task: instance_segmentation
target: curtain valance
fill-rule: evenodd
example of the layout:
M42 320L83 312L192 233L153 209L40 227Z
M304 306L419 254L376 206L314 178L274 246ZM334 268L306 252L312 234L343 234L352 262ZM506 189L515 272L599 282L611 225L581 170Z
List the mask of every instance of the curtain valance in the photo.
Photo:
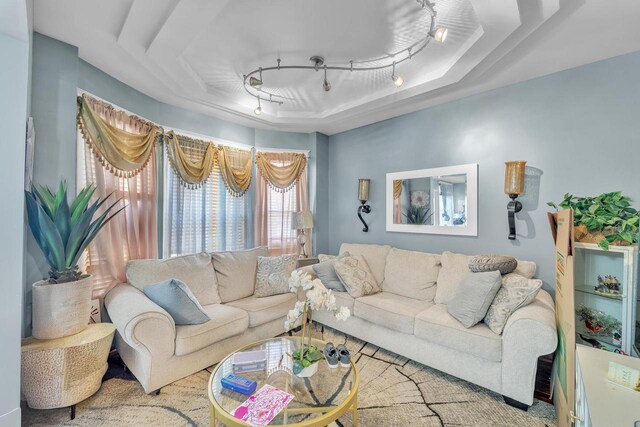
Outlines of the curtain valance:
M394 180L393 183L393 193L394 199L398 199L401 197L402 191L402 187L403 181L401 180Z
M218 146L217 160L218 168L224 183L230 194L237 197L244 195L250 186L252 173L252 151L223 146Z
M177 135L172 131L168 131L165 135L164 141L168 158L170 163L181 182L184 186L192 189L199 188L208 180L215 166L217 151L215 145L210 142L192 138L182 135Z
M279 153L259 152L256 156L257 167L261 175L270 186L278 191L284 192L288 190L297 182L304 171L307 163L306 155L301 153Z
M136 116L129 115L122 111L117 110L108 104L84 94L77 98L77 123L85 142L104 167L116 176L128 178L135 176L145 167L151 157L160 133L159 127ZM108 122L121 124L121 126L114 126Z

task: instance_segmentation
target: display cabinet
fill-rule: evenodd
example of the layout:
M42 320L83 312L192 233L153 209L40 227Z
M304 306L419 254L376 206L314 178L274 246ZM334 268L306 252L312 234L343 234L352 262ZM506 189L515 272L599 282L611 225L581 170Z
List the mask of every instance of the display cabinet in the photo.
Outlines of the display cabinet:
M576 326L576 342L637 357L639 344L638 339L638 280L637 276L638 254L638 246L611 246L607 252L594 243L575 243L574 257Z

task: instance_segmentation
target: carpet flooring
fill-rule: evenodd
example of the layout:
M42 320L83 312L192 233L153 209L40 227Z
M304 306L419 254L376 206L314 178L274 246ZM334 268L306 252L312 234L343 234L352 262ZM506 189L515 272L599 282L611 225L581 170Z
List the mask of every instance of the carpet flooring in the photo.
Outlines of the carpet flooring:
M345 343L352 353L360 373L360 389L358 399L359 426L366 427L410 426L415 427L460 426L533 427L556 426L555 412L552 405L538 401L526 412L507 406L498 394L417 363L375 346L325 327L324 333L316 329L315 337L338 344ZM76 420L70 421L68 409L32 410L23 405L23 426L209 426L209 409L206 389L211 367L164 387L159 395L146 395L136 381L114 378L107 380L95 395L77 405ZM351 414L346 414L332 427L352 427Z

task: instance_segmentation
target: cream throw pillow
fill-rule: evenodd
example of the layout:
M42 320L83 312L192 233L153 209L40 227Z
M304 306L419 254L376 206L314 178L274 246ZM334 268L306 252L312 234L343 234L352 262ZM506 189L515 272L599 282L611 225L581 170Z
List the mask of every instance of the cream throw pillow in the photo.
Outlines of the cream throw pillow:
M286 293L290 292L288 281L292 273L296 268L298 256L294 255L281 255L283 256L266 257L258 256L258 262L256 282L256 287L254 295L257 297L264 297Z
M456 292L459 285L466 276L473 274L469 269L470 256L445 251L441 257L441 268L437 280L436 294L434 300L436 304L447 304Z
M265 246L248 250L221 252L215 252L211 254L211 257L218 282L218 291L223 304L232 301L248 297L254 294L257 270L258 256L268 256L268 248Z
M376 280L363 256L348 256L337 260L334 267L337 274L350 296L354 298L358 298L364 296L381 292L381 288Z
M484 320L485 324L496 334L502 334L505 326L512 313L521 308L533 302L538 292L542 285L542 281L538 279L529 279L518 274L512 273L502 277L502 285L488 310Z

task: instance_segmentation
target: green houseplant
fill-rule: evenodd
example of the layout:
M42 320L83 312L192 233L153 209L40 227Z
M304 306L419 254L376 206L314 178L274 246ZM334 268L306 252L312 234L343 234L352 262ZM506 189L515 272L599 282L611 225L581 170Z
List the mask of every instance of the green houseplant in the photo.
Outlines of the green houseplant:
M607 251L610 245L626 245L638 243L638 235L639 213L635 208L631 207L631 199L620 192L602 193L595 197L579 197L566 193L560 203L547 202L549 206L556 208L573 209L574 215L575 236L577 241L597 243L603 249Z
M25 191L28 221L30 229L50 268L48 279L35 283L32 288L33 310L33 336L39 339L51 339L69 335L79 332L86 327L90 315L92 287L91 277L81 272L78 266L78 261L87 247L105 225L124 208L112 212L119 200L107 207L94 219L98 211L105 203L109 196L89 204L96 188L90 187L82 189L70 206L67 201L67 182L61 181L55 193L46 187L33 185L30 191Z
M406 219L408 224L427 224L431 217L430 210L426 207L422 206L412 205L406 209L406 212L402 214Z

